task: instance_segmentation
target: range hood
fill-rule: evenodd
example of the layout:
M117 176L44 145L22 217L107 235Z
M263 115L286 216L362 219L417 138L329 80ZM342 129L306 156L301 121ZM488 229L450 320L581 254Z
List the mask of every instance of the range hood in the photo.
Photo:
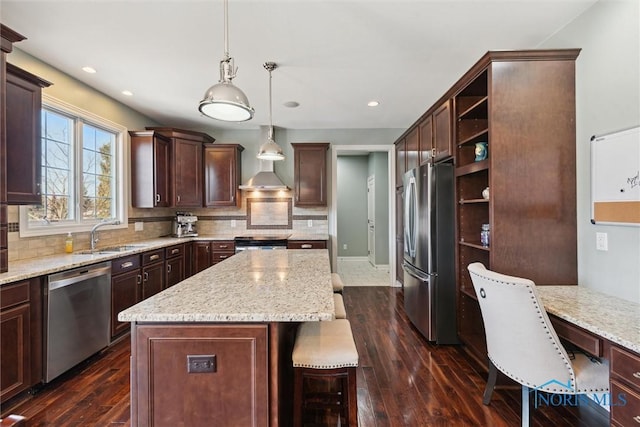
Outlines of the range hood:
M256 190L263 191L270 191L289 190L289 187L286 186L274 172L274 162L270 160L260 160L260 170L244 184L239 186L240 190L247 191L252 191ZM260 140L263 141L267 140L269 133L269 126L260 126ZM274 129L274 140L275 138L275 127Z

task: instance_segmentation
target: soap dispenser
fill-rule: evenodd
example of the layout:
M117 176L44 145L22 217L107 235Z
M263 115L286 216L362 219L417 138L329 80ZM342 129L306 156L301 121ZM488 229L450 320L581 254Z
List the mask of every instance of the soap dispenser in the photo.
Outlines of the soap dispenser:
M73 251L73 238L71 233L69 232L65 240L65 252L68 253L72 253Z

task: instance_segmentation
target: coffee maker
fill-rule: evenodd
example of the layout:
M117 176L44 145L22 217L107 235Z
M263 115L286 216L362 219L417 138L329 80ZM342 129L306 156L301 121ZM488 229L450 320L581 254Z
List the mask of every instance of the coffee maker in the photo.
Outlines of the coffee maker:
M196 223L198 219L198 217L189 212L176 212L176 218L173 222L173 237L189 237L198 236L196 227Z

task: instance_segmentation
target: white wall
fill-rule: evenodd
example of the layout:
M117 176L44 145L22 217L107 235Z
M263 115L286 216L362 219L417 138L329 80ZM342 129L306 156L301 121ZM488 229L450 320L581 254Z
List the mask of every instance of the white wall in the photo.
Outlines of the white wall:
M601 0L538 47L543 48L567 48L574 47L582 49L576 63L577 192L578 252L578 266L579 284L591 288L632 301L640 302L640 227L601 225L591 225L590 184L590 137L640 125L640 2L636 0ZM609 252L596 251L595 232L608 232Z

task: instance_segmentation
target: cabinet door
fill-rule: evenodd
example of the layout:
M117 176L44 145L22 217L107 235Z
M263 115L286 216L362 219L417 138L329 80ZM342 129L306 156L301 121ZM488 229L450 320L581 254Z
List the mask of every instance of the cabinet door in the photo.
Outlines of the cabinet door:
M200 142L178 138L173 138L173 184L174 206L179 207L198 207L202 206L202 143Z
M195 274L211 266L211 255L210 242L193 242L193 261L192 274Z
M237 145L228 145L216 144L205 146L204 153L204 203L206 207L231 206L239 206L240 202L239 191L238 187L241 173L241 168L240 155L243 147Z
M435 151L434 161L438 161L453 156L451 128L451 116L450 101L446 101L443 105L438 108L433 114L433 147Z
M406 147L405 138L396 143L395 147L396 153L396 187L400 187L403 186L403 176L407 169L406 166Z
M327 143L292 143L294 150L294 174L295 206L327 206L327 173L326 154L329 144Z
M7 200L8 204L41 204L41 118L41 80L27 72L9 64L7 68L6 83L6 128L7 154L6 170Z
M150 426L175 426L208 427L212 425L223 426L244 426L267 427L269 423L269 380L268 337L267 324L247 325L145 325L136 327L136 335L132 349L132 414L131 425ZM189 362L198 357L202 362Z
M431 161L432 156L433 140L433 124L432 115L428 115L419 125L419 153L420 151L419 160L420 164Z
M130 131L131 141L131 196L132 206L141 208L164 207L169 207L172 202L170 195L170 139L153 131Z
M185 261L184 257L180 256L180 257L171 258L166 260L166 288L170 287L180 282L185 279Z
M141 299L143 300L165 289L165 273L164 262L160 262L143 267L142 272L142 295Z
M409 170L417 167L420 163L419 158L419 128L415 126L406 137L406 169Z
M27 389L30 385L30 307L28 303L0 311L0 363L2 367L0 371L0 400L4 401Z
M141 295L142 275L140 269L135 270L120 274L112 277L111 286L111 337L113 338L123 332L129 330L130 322L119 322L117 319L118 313L132 306L140 301Z

